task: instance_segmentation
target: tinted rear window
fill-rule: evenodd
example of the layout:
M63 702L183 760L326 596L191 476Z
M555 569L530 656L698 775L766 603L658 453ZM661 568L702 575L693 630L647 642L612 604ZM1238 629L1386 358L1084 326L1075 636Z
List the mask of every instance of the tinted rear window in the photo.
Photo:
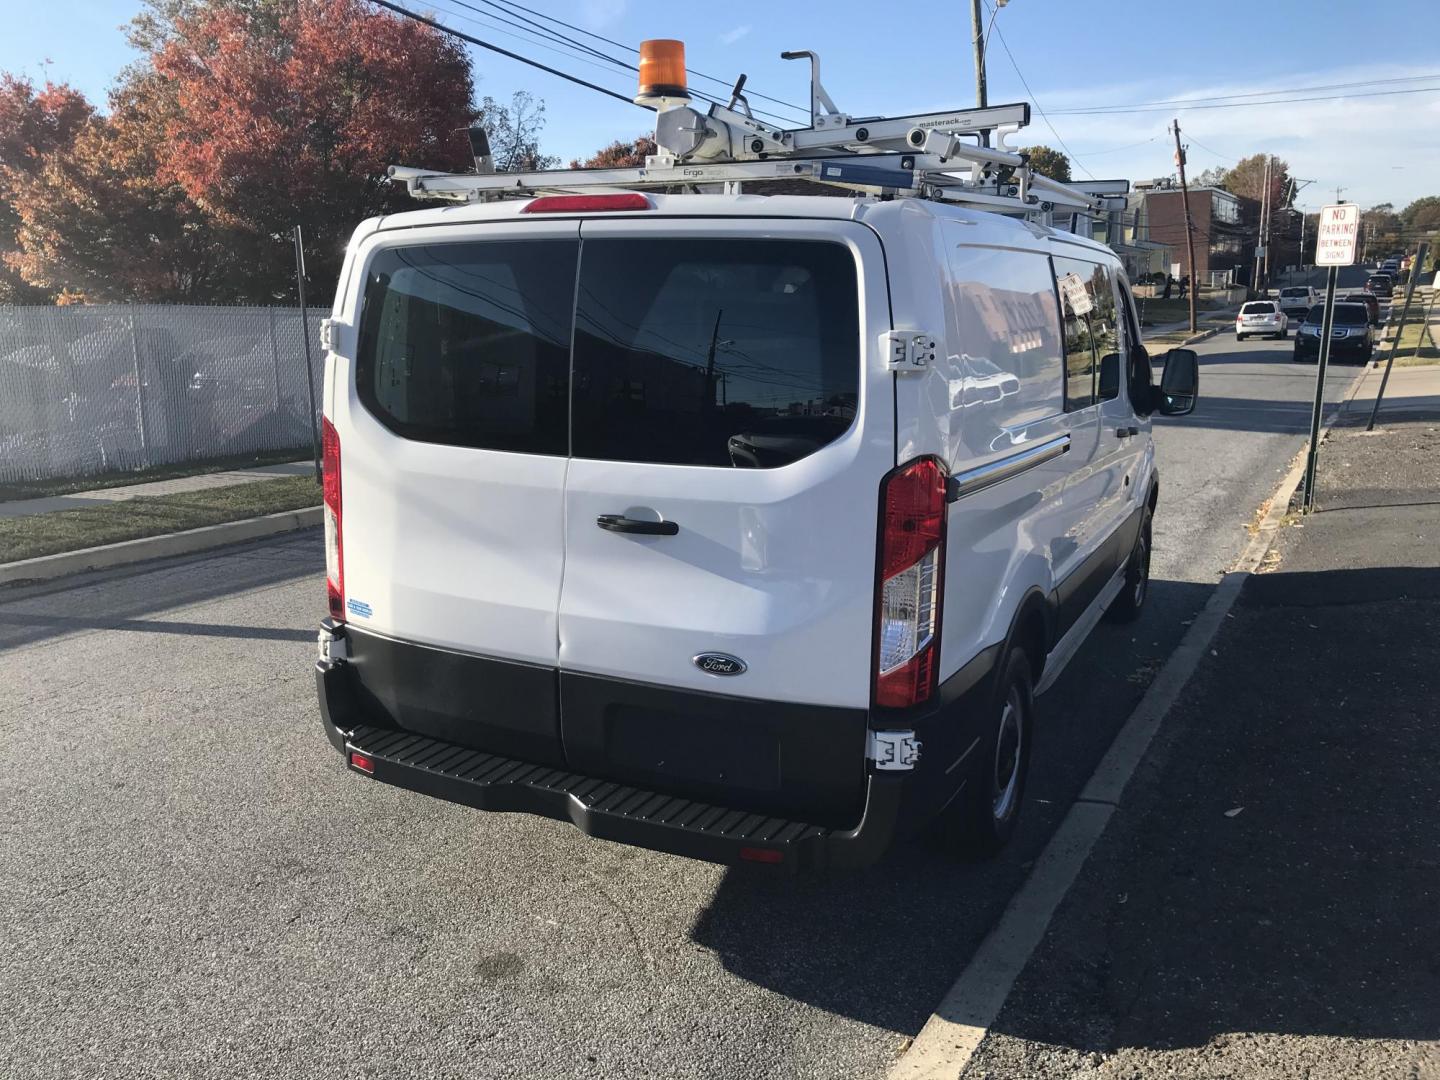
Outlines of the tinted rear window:
M1287 288L1281 290L1279 294L1282 298L1304 298L1308 297L1308 289L1304 288Z
M357 368L357 390L366 407L393 431L412 439L488 449L565 455L568 445L567 414L571 314L578 244L570 239L446 244L381 250L371 261L366 282Z
M860 385L856 262L846 247L826 242L673 238L588 239L584 242L575 326L572 453L577 457L724 467L777 467L804 457L839 437L853 422Z
M1268 302L1246 303L1241 310L1241 314L1273 314L1275 311L1275 304Z
M1368 309L1362 305L1356 304L1336 304L1332 321L1336 325L1361 325L1368 323ZM1317 309L1323 313L1323 307Z

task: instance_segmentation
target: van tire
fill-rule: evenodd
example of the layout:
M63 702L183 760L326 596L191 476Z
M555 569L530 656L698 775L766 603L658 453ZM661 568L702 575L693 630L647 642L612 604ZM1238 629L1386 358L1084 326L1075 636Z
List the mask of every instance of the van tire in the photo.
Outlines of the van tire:
M1150 565L1152 546L1151 512L1148 507L1144 511L1134 545L1126 563L1124 585L1107 610L1106 616L1111 622L1128 623L1137 619L1141 613L1148 593Z
M1017 645L1009 650L996 674L994 692L964 788L942 815L936 833L942 845L968 861L989 859L1001 851L1015 833L1023 803L1031 752L1034 710L1033 685L1030 662L1023 648Z

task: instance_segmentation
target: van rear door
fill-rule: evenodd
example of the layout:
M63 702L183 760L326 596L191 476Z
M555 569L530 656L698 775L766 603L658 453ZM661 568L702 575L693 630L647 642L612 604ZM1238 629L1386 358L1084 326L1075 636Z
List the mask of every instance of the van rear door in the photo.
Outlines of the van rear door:
M870 704L878 487L894 460L893 381L879 352L879 335L889 329L887 289L879 242L864 226L844 221L635 219L583 222L573 358L572 456L565 493L565 567L559 614L562 732L570 767L665 790L668 786L727 805L843 819L863 797L866 709Z
M539 763L562 764L556 683L557 617L563 560L564 487L568 453L569 355L579 233L576 222L523 220L377 233L358 255L365 274L359 332L352 377L339 378L332 411L341 446L344 586L354 668L370 708L388 714L402 729Z

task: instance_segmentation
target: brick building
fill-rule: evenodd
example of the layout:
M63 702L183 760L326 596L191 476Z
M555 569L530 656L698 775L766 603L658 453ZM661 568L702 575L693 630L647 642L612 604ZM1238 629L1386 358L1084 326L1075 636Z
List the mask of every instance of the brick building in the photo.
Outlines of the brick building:
M1259 206L1254 200L1237 196L1217 187L1190 187L1189 198L1195 241L1195 278L1203 282L1230 271L1237 283L1249 283L1253 273ZM1183 275L1186 271L1186 242L1182 191L1171 181L1137 182L1135 190L1143 194L1151 241L1170 245Z

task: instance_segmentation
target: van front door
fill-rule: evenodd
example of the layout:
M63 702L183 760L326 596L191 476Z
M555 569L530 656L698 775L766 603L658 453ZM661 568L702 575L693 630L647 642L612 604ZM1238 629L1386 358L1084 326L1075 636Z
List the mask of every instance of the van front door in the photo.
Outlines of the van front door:
M871 665L878 485L894 462L893 388L877 343L889 326L884 263L874 234L849 222L624 220L584 221L575 328L572 454L565 495L565 567L559 614L562 733L571 768L732 806L842 820L861 805Z

